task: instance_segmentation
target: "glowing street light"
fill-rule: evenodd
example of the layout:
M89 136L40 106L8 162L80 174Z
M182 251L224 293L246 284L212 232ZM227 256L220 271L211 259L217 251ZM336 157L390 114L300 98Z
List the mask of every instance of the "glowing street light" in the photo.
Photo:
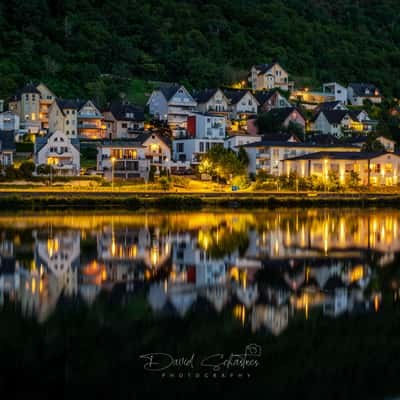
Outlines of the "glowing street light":
M114 191L114 164L116 159L114 158L116 157L112 157L111 159L112 167L112 191Z

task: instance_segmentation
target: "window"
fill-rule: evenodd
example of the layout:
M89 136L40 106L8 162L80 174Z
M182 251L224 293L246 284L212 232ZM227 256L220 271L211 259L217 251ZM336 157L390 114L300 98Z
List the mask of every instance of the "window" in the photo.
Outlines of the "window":
M204 152L204 143L202 142L200 142L199 146L199 150L200 152Z
M177 152L184 152L184 143L177 143Z
M29 100L29 96L27 93L25 96L25 100L28 101Z
M71 112L68 110L67 109L66 114L69 114Z
M69 125L69 120L67 118L66 123L66 125Z
M69 135L69 131L67 129L66 134L67 135Z
M322 163L314 163L312 167L313 167L313 172L316 173L322 173Z
M127 127L127 123L123 123L121 124L122 128L126 129Z

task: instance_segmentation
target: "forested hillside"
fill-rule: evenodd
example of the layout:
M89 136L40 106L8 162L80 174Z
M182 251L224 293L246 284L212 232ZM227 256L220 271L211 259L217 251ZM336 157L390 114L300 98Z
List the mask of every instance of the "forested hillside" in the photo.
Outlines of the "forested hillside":
M326 80L349 81L366 81L378 84L386 94L400 96L399 72L400 68L400 2L396 0L202 0L21 0L9 0L0 3L0 96L5 99L19 86L27 80L44 81L59 95L72 97L87 94L103 99L112 97L127 84L126 78L134 77L155 80L180 81L198 87L207 87L236 80L253 64L278 59L296 79L313 84Z

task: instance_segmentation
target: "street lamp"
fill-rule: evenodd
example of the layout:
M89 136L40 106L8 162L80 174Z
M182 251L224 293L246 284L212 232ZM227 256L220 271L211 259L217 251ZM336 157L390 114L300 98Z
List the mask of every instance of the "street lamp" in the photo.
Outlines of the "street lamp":
M114 169L115 157L113 157L111 158L112 168L112 191L114 191Z

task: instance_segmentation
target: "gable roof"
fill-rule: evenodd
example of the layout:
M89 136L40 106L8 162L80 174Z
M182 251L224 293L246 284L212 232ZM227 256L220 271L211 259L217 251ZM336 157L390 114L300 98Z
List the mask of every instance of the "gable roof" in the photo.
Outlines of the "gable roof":
M48 133L44 136L37 136L35 140L34 148L34 152L37 153L47 144L50 137L57 133L60 133L60 131L56 131L52 133ZM72 146L73 145L79 152L80 150L80 142L78 138L70 138L66 136L69 140Z
M294 138L298 140L298 142L301 142L300 138L298 138L298 136L294 134L285 132L278 132L274 133L262 134L262 141L279 141L288 142L290 138L294 137ZM294 142L289 142L292 143Z
M368 83L349 83L349 88L350 86L353 90L354 94L357 96L364 97L368 97L375 96L375 92L377 89L380 96L380 93L378 89L374 84Z
M337 151L323 151L319 152L311 153L285 159L287 160L317 160L322 159L345 160L366 160L371 159L386 153L385 151L371 152L361 152L353 151L355 152Z
M27 84L22 88L18 89L12 97L11 100L13 101L17 101L21 99L22 94L28 93L37 94L41 94L34 84L30 83L28 84Z
M319 111L326 110L334 110L336 106L341 105L346 108L341 102L342 101L328 101L320 104L318 108Z
M273 66L277 64L280 65L277 61L275 61L268 64L259 64L255 65L255 67L257 70L258 75L264 74L270 70ZM283 70L282 66L281 67Z
M216 88L212 89L207 89L195 91L193 94L193 98L199 103L205 103L209 101L220 89L219 88Z
M14 131L0 131L0 151L16 151L16 147L14 139Z
M136 105L121 102L113 102L110 107L108 111L113 115L116 120L121 121L144 121L144 108ZM133 117L127 117L127 114L133 114Z
M237 90L233 89L229 90L226 89L222 91L228 99L230 104L236 104L248 93L252 95L258 103L258 101L252 93L248 90Z
M70 109L78 111L86 102L86 101L78 99L63 99L57 98L56 97L55 102L64 116L65 116L65 114L64 110Z
M159 89L165 97L168 102L176 93L176 92L183 86L177 83L162 83L164 84L160 85Z
M172 145L170 139L158 133L154 132L143 132L135 138L134 139L135 142L137 142L142 145L152 136L154 135L168 146Z
M264 103L271 99L274 94L278 92L275 90L268 90L270 91L265 91L259 92L261 91L256 92L254 95L260 104L261 105L266 104Z
M314 121L318 118L320 114L323 114L327 120L330 124L340 124L343 119L347 114L352 119L353 119L347 110L335 110L329 109L331 110L322 110L318 113L314 119Z

